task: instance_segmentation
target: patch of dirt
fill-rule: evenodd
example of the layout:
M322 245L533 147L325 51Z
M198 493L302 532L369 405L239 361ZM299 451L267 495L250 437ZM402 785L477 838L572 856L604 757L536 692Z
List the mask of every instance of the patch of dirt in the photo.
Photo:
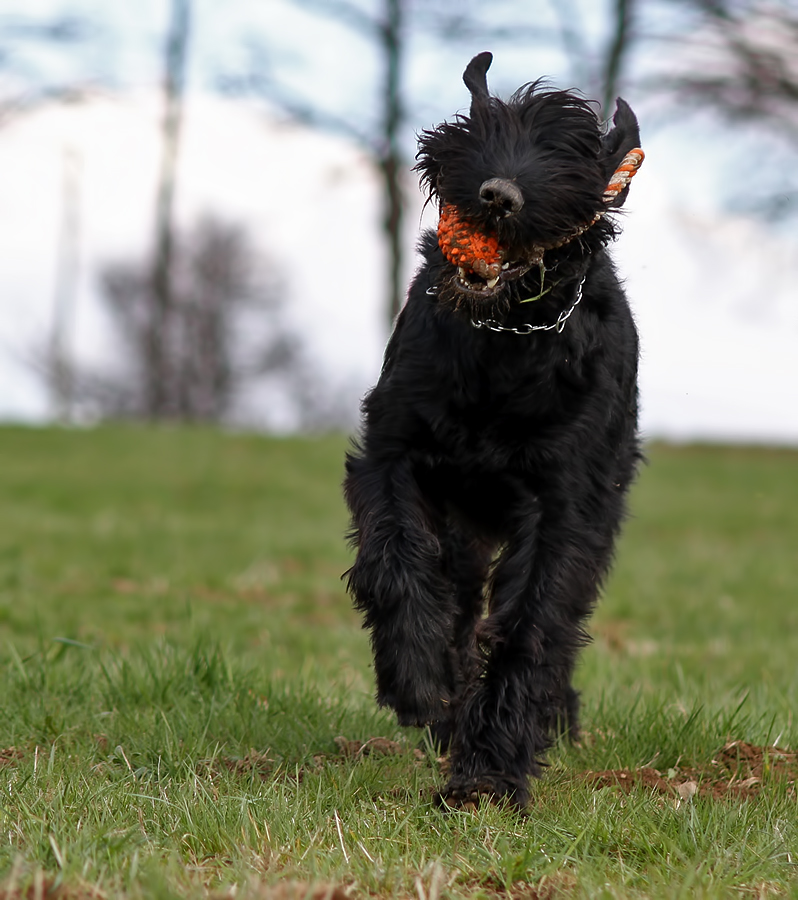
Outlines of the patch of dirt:
M264 780L268 779L274 771L275 765L275 761L265 753L259 753L253 749L251 749L244 757L240 758L222 757L221 762L227 769L235 774L244 774L248 775L255 773Z
M382 737L373 737L366 741L352 740L340 736L334 739L338 750L338 754L316 754L309 763L300 766L298 770L287 770L285 774L290 778L297 778L301 783L306 773L320 770L327 761L346 760L353 761L366 756L383 757L402 755L407 752L407 744ZM266 782L275 774L279 766L278 762L265 753L251 749L244 757L230 757L224 756L209 760L202 760L198 765L198 770L212 778L225 769L233 774L249 777L254 773ZM413 754L416 765L420 764L428 758L420 749L414 749Z
M557 871L545 876L535 883L528 885L517 884L512 887L510 893L511 900L557 900L573 895L578 885L577 879L572 873L565 871Z
M497 882L478 885L484 893L486 886L491 894L509 900L562 900L573 895L578 886L578 881L574 874L566 870L557 870L543 877L535 882L515 882L508 891L504 886Z
M729 741L708 764L693 766L677 766L664 772L651 768L606 770L586 773L585 779L597 789L609 787L618 788L627 793L638 787L680 800L688 800L696 794L717 799L728 797L745 798L753 796L759 792L764 780L779 780L793 785L798 777L798 754L780 747L763 747L740 741Z
M54 880L41 872L37 872L32 882L22 887L16 885L13 881L0 884L0 897L4 900L102 900L105 896L101 891L90 886L70 885L59 884Z
M404 754L408 748L406 744L388 739L384 737L373 737L364 742L356 740L350 740L342 736L335 737L335 743L338 748L342 757L349 759L370 755L377 756L394 756ZM422 760L426 758L424 752L416 748L413 752L415 759Z
M219 774L221 770L225 769L234 774L249 777L254 773L264 781L269 780L276 768L276 762L268 755L268 751L262 754L253 749L248 752L244 757L219 757L209 760L201 760L197 767L199 771L212 777Z
M348 892L342 886L294 881L284 881L273 885L265 885L249 886L242 892L237 889L211 895L212 900L256 900L350 900Z
M604 643L611 650L617 652L624 652L627 646L630 623L628 620L620 620L616 619L593 623L592 629L595 639Z
M11 746L9 747L0 749L0 768L16 765L24 756L23 751L15 747Z

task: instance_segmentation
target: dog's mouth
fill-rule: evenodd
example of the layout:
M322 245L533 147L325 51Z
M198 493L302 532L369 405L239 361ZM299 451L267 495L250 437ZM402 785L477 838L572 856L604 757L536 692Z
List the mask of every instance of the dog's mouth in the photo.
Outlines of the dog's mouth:
M523 276L532 267L528 263L516 261L516 262L503 262L498 273L481 274L474 270L458 264L455 279L456 286L459 290L475 297L491 298L503 289L504 285L508 282L514 281Z
M502 291L506 284L522 277L539 260L534 252L525 255L511 250L500 244L497 235L482 231L475 222L461 217L453 205L446 204L442 207L438 228L438 243L445 257L455 268L456 272L453 279L453 285L458 291L476 299L491 299Z

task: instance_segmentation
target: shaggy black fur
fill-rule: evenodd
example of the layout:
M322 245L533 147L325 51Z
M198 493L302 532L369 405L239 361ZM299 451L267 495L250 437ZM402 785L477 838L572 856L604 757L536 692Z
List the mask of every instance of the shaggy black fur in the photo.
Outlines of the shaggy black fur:
M394 708L402 725L428 725L437 739L451 747L451 775L441 797L450 804L487 796L526 805L529 775L539 776L545 752L558 728L577 734L578 695L570 684L577 654L588 639L584 627L611 561L614 541L624 517L625 497L640 457L637 433L637 337L630 311L605 247L614 232L609 216L572 238L602 207L602 192L626 152L640 143L637 122L630 108L619 98L613 128L605 134L590 104L572 94L529 84L504 103L489 94L485 77L492 55L484 52L472 60L463 77L473 97L470 112L421 135L417 166L432 198L450 205L499 240L507 266L495 287L446 261L431 231L421 238L424 258L388 346L380 380L364 401L363 435L347 458L345 494L352 516L356 561L348 573L348 586L372 636L379 703ZM573 306L572 315L557 329L531 331L527 326L551 326ZM530 248L546 246L543 272ZM522 333L475 327L485 320Z

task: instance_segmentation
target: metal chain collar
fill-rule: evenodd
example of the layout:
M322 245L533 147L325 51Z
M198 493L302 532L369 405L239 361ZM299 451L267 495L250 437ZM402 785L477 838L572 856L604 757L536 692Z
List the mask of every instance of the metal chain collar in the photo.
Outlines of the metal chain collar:
M555 331L560 334L563 330L566 322L582 299L583 287L587 275L584 275L578 285L575 300L571 307L561 312L554 324L544 325L525 324L517 327L503 325L493 318L483 319L471 318L471 325L475 328L480 329L484 328L496 332L509 332L520 335L527 335L539 331Z

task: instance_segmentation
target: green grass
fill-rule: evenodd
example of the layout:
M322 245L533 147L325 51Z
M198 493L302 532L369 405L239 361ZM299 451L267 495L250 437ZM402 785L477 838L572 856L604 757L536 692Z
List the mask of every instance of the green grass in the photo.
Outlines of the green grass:
M235 884L238 897L286 897L271 886L290 881L344 885L356 897L568 896L631 897L798 896L798 808L793 786L769 777L751 799L697 797L682 803L639 787L628 794L591 788L583 773L608 768L707 766L728 738L797 747L798 655L798 451L651 446L611 581L591 627L596 639L583 655L578 675L584 702L585 745L556 747L527 817L494 806L444 815L431 799L443 776L433 753L414 754L421 732L401 729L373 704L368 643L339 580L350 560L339 488L345 439L279 440L202 431L118 428L81 432L0 428L0 897L36 896L59 887L63 897L218 897ZM378 735L405 742L397 755L344 757L334 741L340 735L363 741Z

